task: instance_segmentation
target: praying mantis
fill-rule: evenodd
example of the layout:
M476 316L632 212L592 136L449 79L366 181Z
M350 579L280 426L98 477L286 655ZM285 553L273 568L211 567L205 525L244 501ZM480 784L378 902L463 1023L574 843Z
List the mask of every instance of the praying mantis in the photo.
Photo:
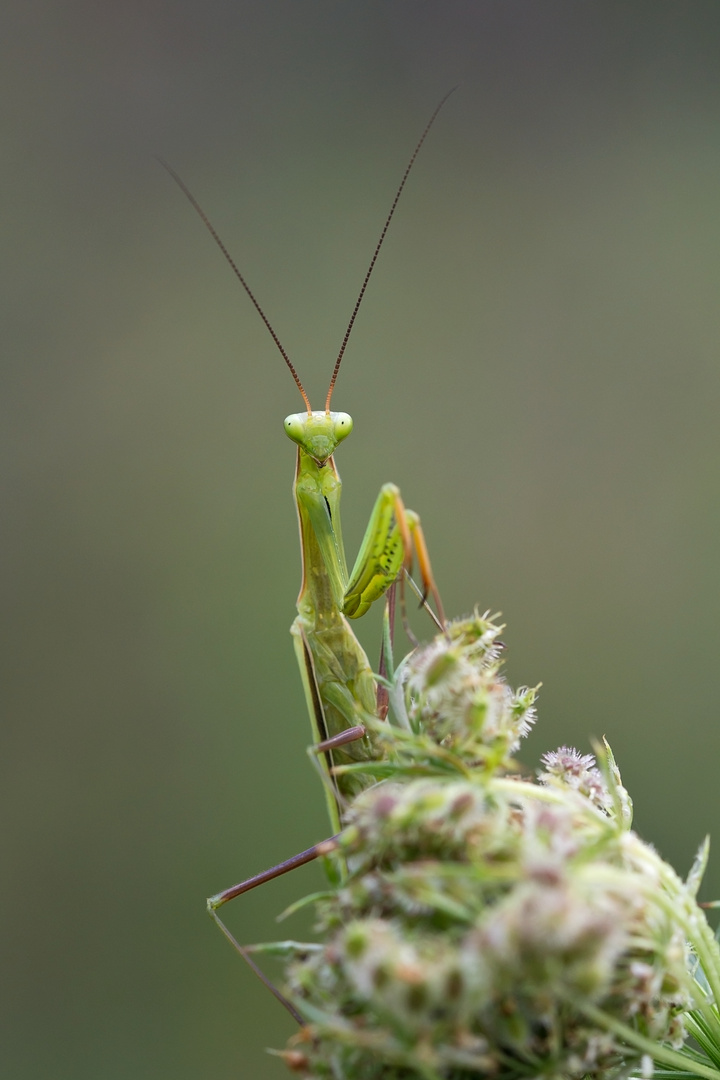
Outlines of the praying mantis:
M337 446L352 432L353 422L348 413L331 411L333 392L347 344L385 236L410 172L427 135L452 90L436 106L410 158L384 224L335 361L323 410L313 410L299 375L249 285L199 203L173 169L161 162L194 207L269 331L298 388L306 410L285 418L285 433L297 446L294 494L299 525L302 566L302 582L291 632L313 731L312 753L320 763L333 832L340 831L343 806L371 780L364 774L343 767L378 757L372 734L388 709L366 654L350 627L349 620L362 617L375 601L391 593L396 582L410 571L415 554L422 580L422 601L432 597L439 626L444 627L444 614L418 515L405 507L398 487L391 483L384 484L375 502L354 567L348 572L340 525L341 481L333 458ZM218 926L259 977L301 1024L299 1013L267 979L250 956L251 948L239 944L217 914L218 908L240 894L332 850L333 838L208 899L206 907Z

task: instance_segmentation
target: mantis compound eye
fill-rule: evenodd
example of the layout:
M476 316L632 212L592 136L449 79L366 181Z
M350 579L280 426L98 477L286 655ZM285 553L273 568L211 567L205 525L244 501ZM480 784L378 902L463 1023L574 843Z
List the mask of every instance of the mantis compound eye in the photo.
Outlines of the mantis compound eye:
M334 421L334 435L338 443L349 435L353 428L353 421L351 416L346 413L333 413Z
M291 414L284 420L284 429L289 438L296 442L301 442L305 434L305 414Z

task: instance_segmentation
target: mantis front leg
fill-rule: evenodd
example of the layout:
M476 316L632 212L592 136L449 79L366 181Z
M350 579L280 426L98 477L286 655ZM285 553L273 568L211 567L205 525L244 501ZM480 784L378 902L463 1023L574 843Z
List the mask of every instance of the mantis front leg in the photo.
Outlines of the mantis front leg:
M423 599L431 595L435 604L439 623L444 626L445 619L439 594L433 575L428 551L419 517L415 512L405 508L399 488L390 482L382 487L377 499L354 567L344 594L343 613L350 618L357 618L365 614L374 601L385 594L404 568L409 574L414 550L423 583Z

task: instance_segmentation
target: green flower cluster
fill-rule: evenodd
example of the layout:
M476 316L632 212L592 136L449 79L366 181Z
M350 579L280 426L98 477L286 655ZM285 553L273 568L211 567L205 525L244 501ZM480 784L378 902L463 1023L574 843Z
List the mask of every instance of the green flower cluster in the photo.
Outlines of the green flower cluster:
M287 996L307 1022L284 1056L303 1076L341 1080L445 1080L600 1077L652 1072L653 1064L720 1079L708 1057L695 1052L695 1066L682 1048L688 1027L696 1035L718 1025L711 986L701 987L690 972L699 957L706 972L720 971L720 951L694 898L703 868L699 863L687 884L630 830L631 807L608 747L595 758L566 748L545 755L538 781L520 779L512 754L533 720L534 690L511 691L500 673L499 627L474 614L410 655L396 672L391 693L395 723L382 725L383 760L364 766L347 766L383 778L352 800L333 854L339 887L314 899L320 944L299 949L287 972Z
M500 673L503 646L499 639L501 629L485 616L475 616L449 623L446 634L440 634L429 644L414 650L399 668L393 701L400 722L417 734L424 734L465 761L494 770L513 767L510 756L518 749L521 739L528 734L535 720L535 689L512 690Z

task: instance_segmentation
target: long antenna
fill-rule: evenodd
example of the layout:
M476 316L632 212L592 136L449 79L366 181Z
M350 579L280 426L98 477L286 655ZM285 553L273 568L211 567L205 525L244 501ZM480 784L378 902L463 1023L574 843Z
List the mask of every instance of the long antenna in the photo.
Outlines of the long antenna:
M409 175L419 152L431 128L441 109L451 95L458 87L453 87L444 96L436 107L421 136L414 150L403 175L382 230L356 302L336 360L330 382L325 405L325 411L329 412L331 399L343 356L371 275L392 218Z
M196 211L213 238L262 319L276 345L287 365L304 400L308 414L312 413L310 402L295 368L263 310L210 220L202 208L184 182L168 163L161 158L157 158L160 163L174 180Z

